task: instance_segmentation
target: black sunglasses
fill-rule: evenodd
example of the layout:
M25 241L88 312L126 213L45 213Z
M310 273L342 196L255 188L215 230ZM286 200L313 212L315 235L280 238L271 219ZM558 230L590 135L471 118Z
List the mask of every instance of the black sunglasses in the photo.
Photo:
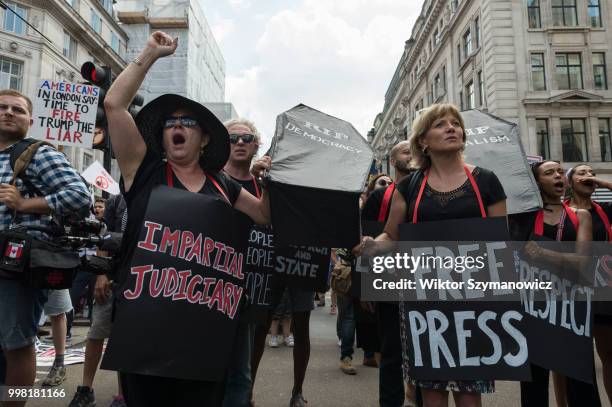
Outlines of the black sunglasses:
M392 181L380 180L378 180L377 183L377 185L383 186L387 186L392 184Z
M256 137L252 134L231 134L230 133L229 138L231 144L237 144L240 139L246 144L248 144L254 141Z
M198 121L194 118L190 116L169 116L164 120L163 127L168 128L174 127L177 121L178 121L182 127L194 127L198 125Z

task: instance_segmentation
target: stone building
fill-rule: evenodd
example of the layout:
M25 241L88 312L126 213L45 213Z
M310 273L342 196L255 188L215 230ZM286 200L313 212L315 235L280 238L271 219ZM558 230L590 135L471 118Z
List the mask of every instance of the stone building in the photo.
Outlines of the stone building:
M101 65L109 66L115 74L125 68L126 45L128 38L125 32L113 17L113 0L5 0L6 8L0 8L0 89L12 88L34 98L36 89L41 79L51 79L57 81L83 82L80 72L81 65L88 60ZM63 151L77 170L82 171L95 160L102 162L102 152L97 150L64 147ZM42 36L17 16L21 17L44 35Z
M174 37L178 37L179 46L174 54L157 62L151 69L139 91L147 102L165 93L175 93L202 102L224 102L225 84L225 61L205 17L201 2L197 0L119 0L116 5L118 18L130 38L128 46L128 60L132 59L140 53L151 33L158 30L163 31Z
M590 162L598 173L612 180L612 140L611 136L612 102L608 70L612 40L611 25L612 3L597 0L425 0L421 11L386 93L383 111L375 118L373 127L368 136L384 171L388 172L388 151L397 142L409 137L412 123L418 111L434 103L451 102L465 110L477 108L518 124L524 146L528 154L559 160L567 167L579 162Z

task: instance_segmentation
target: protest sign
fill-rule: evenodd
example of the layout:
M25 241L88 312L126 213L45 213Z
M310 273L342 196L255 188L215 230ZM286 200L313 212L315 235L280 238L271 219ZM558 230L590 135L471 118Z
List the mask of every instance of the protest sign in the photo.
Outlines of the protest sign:
M37 90L36 98L34 102L33 123L29 133L30 137L54 144L87 148L92 148L99 94L99 88L91 85L62 82L57 82L49 80L42 80Z
M469 380L484 379L526 380L530 378L529 351L523 324L524 317L520 310L517 302L489 301L465 302L476 295L467 288L459 286L455 288L434 289L428 292L427 301L405 301L400 306L404 341L403 345L408 354L411 377L424 380ZM400 239L404 242L414 243L422 250L434 256L439 256L441 252L454 258L467 256L460 246L471 244L476 252L489 249L487 244L503 243L508 237L505 217L481 219L459 219L411 224L400 224ZM434 262L418 267L408 274L416 281L446 281L454 277L461 280L475 275L471 269L456 270L452 274L442 263ZM504 256L503 248L495 260L485 260L483 267L476 275L482 274L485 280L498 273L504 264L514 270L512 252ZM490 294L501 299L509 293L504 291L494 292ZM445 242L439 242L440 231L444 231Z
M546 281L551 283L551 290L523 289L520 293L522 312L526 317L525 322L531 362L545 368L588 383L593 383L593 341L592 337L593 325L592 299L594 291L592 282L584 284L578 271L573 269L569 260L562 261L560 266L553 264L550 260L529 258L521 251L517 251L516 256L518 277L520 281L530 282L535 281ZM560 258L564 255L576 253L563 253L564 246L569 244L573 246L573 242L547 242L542 239L538 244L554 253L554 257ZM591 260L597 260L589 257L584 269L595 270L595 265ZM572 350L572 357L561 357L566 354L568 348Z
M93 185L102 190L114 195L118 195L120 191L119 185L97 160L93 162L88 168L83 171L82 176L89 184Z
M206 381L223 381L230 360L239 309L244 292L244 259L251 222L247 217L239 216L226 202L208 195L198 194L158 185L151 193L139 238L124 279L117 290L115 319L112 333L102 365L104 369L148 375ZM198 344L200 351L193 352L193 344Z
M526 212L541 208L542 204L540 194L527 161L517 125L476 109L461 112L466 127L466 146L465 150L466 162L491 170L497 175L507 196L507 206L508 214Z
M268 184L276 246L300 245L349 248L359 243L359 196L370 170L373 154L369 145L350 123L331 116L304 105L299 105L277 117L276 132L269 151L273 164L269 174Z
M245 259L245 294L248 299L248 303L247 312L241 317L254 322L266 322L267 314L270 309L270 297L274 275L274 257L273 234L270 226L255 225L250 229L247 251Z
M274 278L285 283L289 286L293 286L307 290L320 291L326 291L330 266L331 250L326 248L298 246L275 248L274 259Z

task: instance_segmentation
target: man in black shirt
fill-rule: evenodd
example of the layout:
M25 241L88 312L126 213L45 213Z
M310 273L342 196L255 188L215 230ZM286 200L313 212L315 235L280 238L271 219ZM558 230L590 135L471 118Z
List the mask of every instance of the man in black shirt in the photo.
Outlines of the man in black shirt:
M389 303L381 302L376 304L381 351L381 357L379 375L379 399L381 407L403 407L405 397L402 367L402 353L400 336L399 312L397 303ZM386 222L390 212L392 197L396 184L411 172L410 165L411 158L409 141L402 141L394 146L390 152L390 163L395 169L394 183L385 188L381 188L373 191L366 201L362 211L362 220ZM393 189L385 194L389 188Z
M227 377L223 406L228 407L234 406L241 407L250 405L253 381L251 377L251 359L253 343L256 326L245 317L241 317L238 324L230 366ZM261 198L261 189L256 179L250 173L251 163L261 143L259 134L253 123L245 119L233 119L224 123L229 132L231 148L229 158L224 168L224 172L255 197Z

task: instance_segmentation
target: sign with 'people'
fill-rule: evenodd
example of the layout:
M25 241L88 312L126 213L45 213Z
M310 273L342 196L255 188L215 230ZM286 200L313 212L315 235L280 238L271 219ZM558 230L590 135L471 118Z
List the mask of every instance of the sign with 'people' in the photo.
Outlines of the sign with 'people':
M99 94L99 88L91 85L47 80L42 80L37 90L33 114L33 124L30 131L29 136L33 138L46 141L53 144L88 148L92 148Z

